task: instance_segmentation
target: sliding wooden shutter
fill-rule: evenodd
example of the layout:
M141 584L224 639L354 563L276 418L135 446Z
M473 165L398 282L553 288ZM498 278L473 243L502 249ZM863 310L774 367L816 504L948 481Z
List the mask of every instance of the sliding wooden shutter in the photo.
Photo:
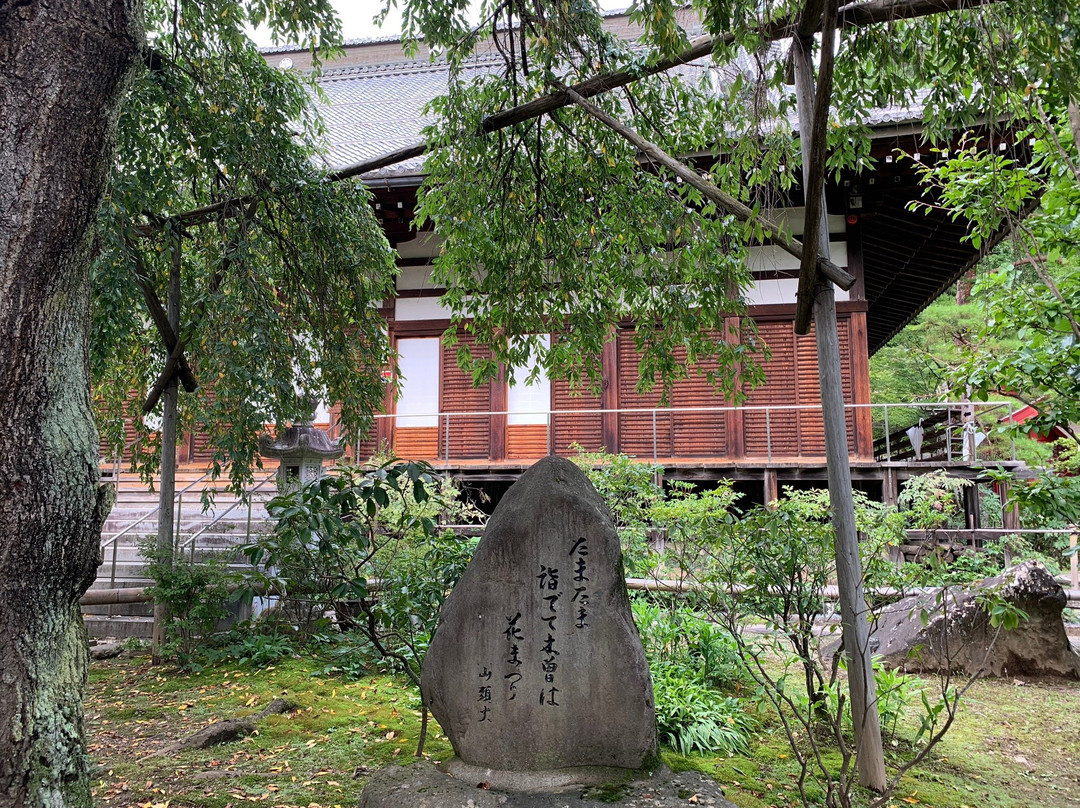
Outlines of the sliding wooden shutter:
M668 411L651 412L660 406L661 386L659 382L649 392L638 392L637 387L640 368L640 355L635 343L636 332L632 330L621 330L617 336L619 431L619 451L628 455L645 458L671 457L673 446L672 436L673 426L672 414ZM631 410L646 410L635 413Z
M766 361L758 354L765 376L765 384L755 389L745 388L747 408L744 412L745 454L750 457L794 458L799 457L823 457L825 453L823 423L820 408L820 391L815 337L813 333L800 337L795 335L791 320L759 321L754 339L769 347L772 356ZM843 318L838 324L845 404L852 402L851 353L849 320ZM849 410L847 419L849 444L854 438L853 419ZM770 407L768 412L753 407Z
M471 375L459 369L456 356L458 348L442 345L441 374L442 382L438 442L438 456L445 459L449 448L448 459L473 459L490 457L491 426L489 413L491 409L491 383L487 382L478 387L473 387ZM460 330L458 337L460 344L470 346L474 356L485 358L490 356L488 349L477 345L471 335ZM454 413L469 413L464 415L454 415Z

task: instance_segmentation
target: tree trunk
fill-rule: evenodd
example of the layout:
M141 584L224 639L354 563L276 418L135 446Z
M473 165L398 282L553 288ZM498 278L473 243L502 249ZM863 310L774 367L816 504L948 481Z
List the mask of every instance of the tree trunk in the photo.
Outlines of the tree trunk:
M38 0L0 0L0 473L0 807L90 805L90 792L82 734L82 699L89 656L78 601L93 579L98 562L99 529L111 502L98 482L98 436L91 417L88 380L89 275L96 214L110 169L116 111L141 41L141 8L135 0L75 0L62 4Z
M179 375L175 372L167 385L162 400L162 431L158 523L156 545L158 554L157 563L170 566L175 563L174 519L175 511L175 490L177 455L177 414L179 390ZM172 247L173 251L167 299L167 317L173 333L179 336L182 256L182 239L178 234L173 240ZM152 652L152 664L159 665L165 661L166 627L169 616L168 604L156 600L153 607Z

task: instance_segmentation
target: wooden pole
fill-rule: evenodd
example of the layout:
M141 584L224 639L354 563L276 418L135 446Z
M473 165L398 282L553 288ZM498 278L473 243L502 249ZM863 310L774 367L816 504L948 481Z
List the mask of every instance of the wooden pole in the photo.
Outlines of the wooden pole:
M161 429L162 435L158 522L156 543L160 563L174 564L174 507L176 468L177 410L179 392L177 375L174 371L162 398L163 411ZM182 236L176 232L173 242L167 302L168 323L174 335L179 333L182 256ZM166 604L155 600L151 647L153 664L161 664L164 660L165 626L169 617Z
M818 360L830 500L834 529L834 542L844 654L848 657L848 680L860 785L881 793L888 786L869 645L869 627L854 512L834 290L832 283L804 258L799 289L807 288L805 274L816 274L812 308ZM819 255L827 259L830 253L827 214L824 197L825 124L827 120L836 7L835 0L828 0L823 4L808 0L800 34L792 39L797 109L799 119L807 218L804 227L804 241L808 249L815 241ZM815 91L812 51L814 40L812 32L823 15L821 86Z

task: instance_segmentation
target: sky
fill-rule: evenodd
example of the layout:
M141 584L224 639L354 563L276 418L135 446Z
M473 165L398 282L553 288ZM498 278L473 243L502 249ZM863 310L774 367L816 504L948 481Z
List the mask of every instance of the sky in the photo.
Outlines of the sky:
M391 9L386 21L381 28L374 23L374 19L381 11L385 0L334 0L334 5L342 21L344 39L348 40L389 36L395 36L400 33L401 15L399 8L395 7ZM629 5L631 0L600 0L599 4L602 9L620 9ZM266 30L255 31L253 37L258 45L265 46L273 44Z

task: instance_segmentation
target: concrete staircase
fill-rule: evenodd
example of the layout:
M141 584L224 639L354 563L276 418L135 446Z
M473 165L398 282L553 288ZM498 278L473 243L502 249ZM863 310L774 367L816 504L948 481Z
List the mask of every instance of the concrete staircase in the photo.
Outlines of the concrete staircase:
M260 473L251 487L250 505L226 490L226 481L211 481L202 468L182 467L177 470L176 495L174 502L175 541L179 557L196 560L232 551L248 542L250 535L268 530L270 524L265 505L276 493L272 471ZM91 590L149 586L151 582L146 573L146 561L139 551L139 544L156 537L159 480L155 478L153 491L134 474L124 472L112 480L117 487L116 502L102 529L102 562ZM152 627L151 604L137 603L105 606L84 606L82 610L91 637L149 637ZM213 492L213 504L204 512L202 502L203 492Z

